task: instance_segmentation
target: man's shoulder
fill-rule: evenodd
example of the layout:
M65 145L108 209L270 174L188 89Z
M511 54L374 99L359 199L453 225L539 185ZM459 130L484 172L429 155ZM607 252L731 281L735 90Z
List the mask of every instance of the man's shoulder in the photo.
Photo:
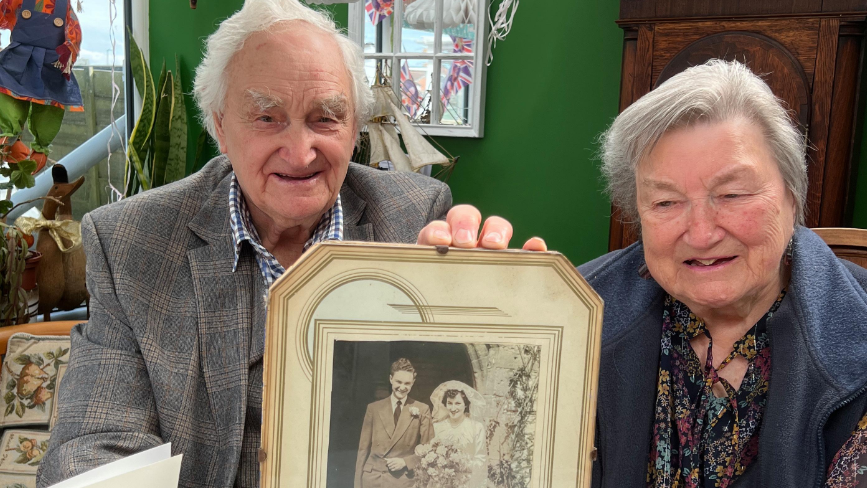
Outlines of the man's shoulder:
M408 396L408 400L406 404L409 407L414 407L419 409L420 411L425 412L429 410L430 408L426 403L416 400Z
M368 404L368 409L371 410L385 406L388 406L390 409L390 396L379 400L377 400Z
M434 197L449 190L446 184L431 177L416 173L406 172L384 171L356 163L350 163L344 184L370 203L376 203L370 200L383 200L411 193L430 195Z
M119 225L130 224L129 231L135 232L154 227L175 228L180 221L192 219L231 173L231 166L225 156L218 156L205 165L201 170L183 179L164 186L146 191L118 202L103 206L94 210L87 215L99 229L109 231ZM228 207L228 193L225 203Z

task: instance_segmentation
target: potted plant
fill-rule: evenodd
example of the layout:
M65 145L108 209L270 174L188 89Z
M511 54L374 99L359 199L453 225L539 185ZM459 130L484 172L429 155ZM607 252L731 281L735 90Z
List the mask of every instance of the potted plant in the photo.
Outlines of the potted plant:
M0 202L0 326L29 322L30 317L28 304L30 291L35 288L35 267L42 255L28 248L34 243L31 235L25 235L19 228L6 223L9 213L17 206L10 201L13 189L29 188L35 185L35 179L32 173L36 170L37 164L34 160L14 161L15 157L7 157L8 144L0 152L0 175L7 180L0 183L0 193L5 196Z

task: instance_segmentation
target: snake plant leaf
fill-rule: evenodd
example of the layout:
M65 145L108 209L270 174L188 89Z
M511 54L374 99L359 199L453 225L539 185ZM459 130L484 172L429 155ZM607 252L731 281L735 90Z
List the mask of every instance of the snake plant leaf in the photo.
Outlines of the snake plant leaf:
M190 173L195 172L202 168L205 163L203 160L205 156L206 148L209 136L206 130L202 128L197 139L195 157Z
M142 99L145 98L144 90L146 86L144 77L145 69L147 63L136 42L130 30L127 28L128 36L130 43L130 65L133 76L135 86L139 95Z
M172 115L175 100L173 92L174 86L172 73L168 72L164 77L154 124L153 135L153 160L152 185L154 188L162 185L166 183L166 171L171 143L171 129Z
M130 44L130 63L134 79L142 99L142 107L141 112L130 137L128 147L128 161L132 162L143 189L147 190L152 188L144 169L144 163L155 116L156 95L153 79L148 64L130 32L129 36Z
M163 89L166 80L167 72L165 61L163 61L158 82L155 86L157 90L156 93L161 93ZM159 98L156 103L158 108L159 102Z
M139 181L142 189L146 190L150 189L147 175L144 168L144 164L139 154L131 144L128 148L128 155L139 178L134 178ZM133 185L133 189L137 191L136 185ZM128 195L134 194L133 192Z
M127 179L125 191L124 196L131 196L137 194L141 188L141 184L139 178L135 176ZM135 170L130 160L127 161L126 174L128 177L130 169Z
M174 104L172 113L170 145L165 177L166 184L167 183L182 179L185 175L186 171L187 149L187 118L184 94L182 87L179 60L176 54L175 71L172 78L174 86L173 85Z
M163 100L162 94L165 86L167 71L165 62L163 61L159 77L159 82L155 85L156 91L156 95L154 110L155 115L154 126L148 141L148 154L146 161L145 167L150 178L152 188L160 185L154 184L153 177L155 173L155 161L154 157L155 151L155 137L157 118L160 110L160 106Z

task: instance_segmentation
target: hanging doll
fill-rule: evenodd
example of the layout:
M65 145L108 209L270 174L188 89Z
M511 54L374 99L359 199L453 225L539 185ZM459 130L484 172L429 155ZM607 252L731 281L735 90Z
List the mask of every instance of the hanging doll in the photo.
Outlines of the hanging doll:
M83 111L81 93L71 69L79 53L81 38L81 28L69 0L0 0L0 29L11 29L11 42L0 53L0 146L8 162L16 162L22 159L31 159L37 162L36 173L46 165L50 144L59 132L66 108L75 112ZM29 149L18 139L26 121L34 140Z

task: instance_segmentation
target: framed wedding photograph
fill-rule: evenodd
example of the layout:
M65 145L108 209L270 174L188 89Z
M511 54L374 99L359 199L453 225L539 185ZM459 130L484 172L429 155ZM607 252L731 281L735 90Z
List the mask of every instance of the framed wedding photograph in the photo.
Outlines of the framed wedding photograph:
M589 486L592 469L602 301L561 254L514 251L489 251L374 244L324 243L309 251L270 290L266 337L261 464L261 486L322 488L390 486L412 488L451 486L460 488Z

